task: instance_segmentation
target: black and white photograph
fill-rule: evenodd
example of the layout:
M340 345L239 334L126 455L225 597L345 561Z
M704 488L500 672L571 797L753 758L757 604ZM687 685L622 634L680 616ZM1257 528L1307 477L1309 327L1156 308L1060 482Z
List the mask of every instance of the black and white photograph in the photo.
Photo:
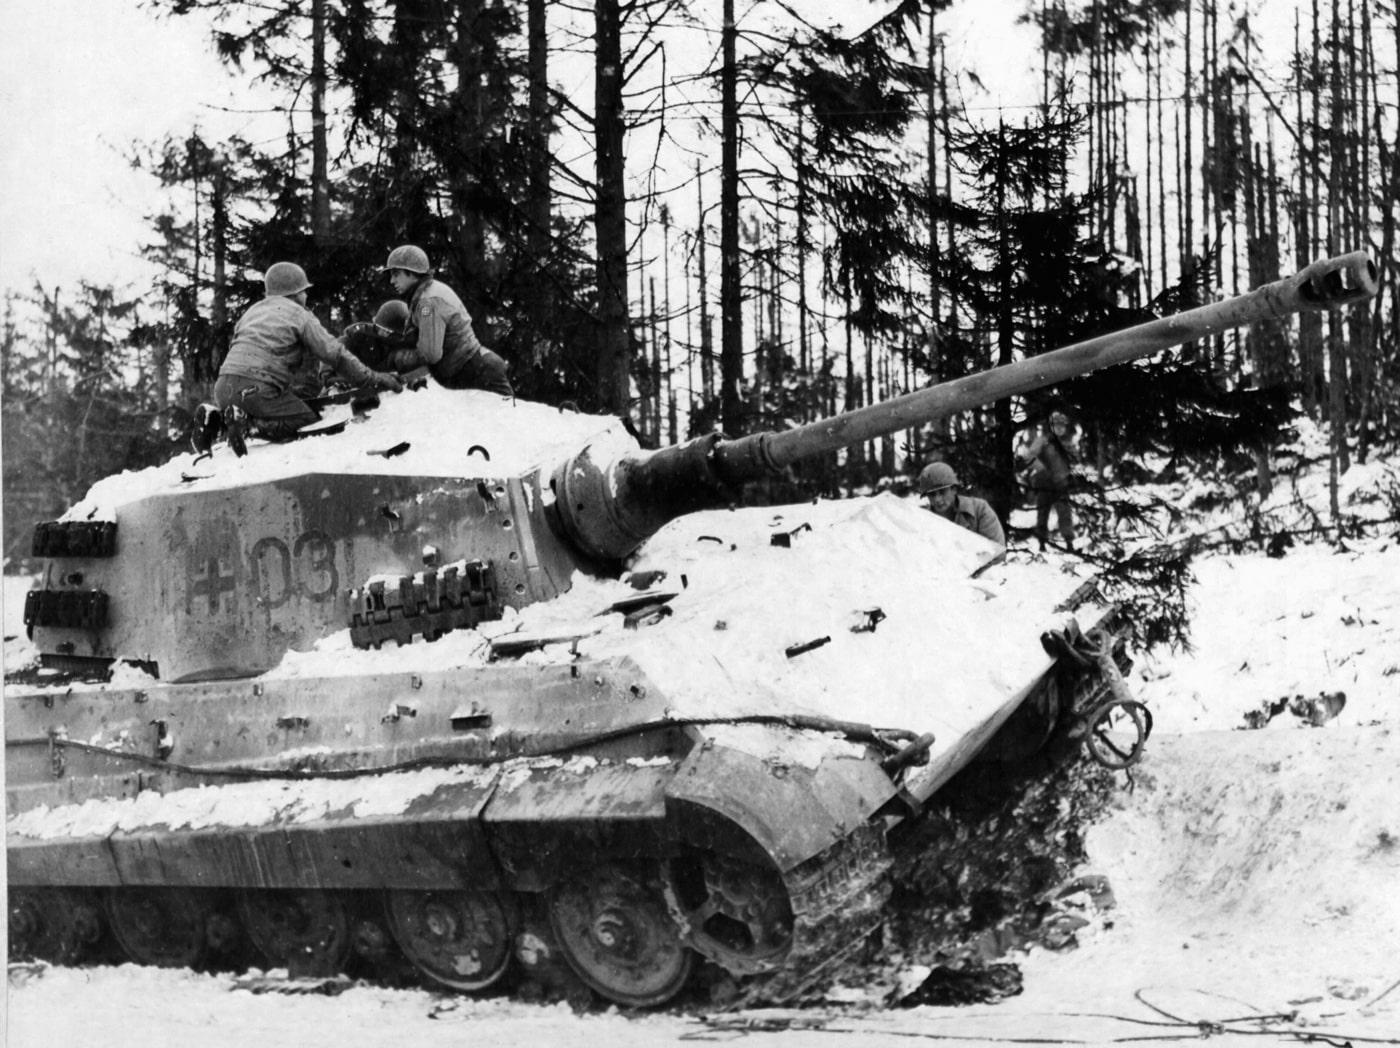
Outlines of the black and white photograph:
M14 1048L286 1048L738 1044L755 1047L1181 1043L1400 1045L1400 6L1390 0L52 0L0 7L0 296L6 953L0 1041Z

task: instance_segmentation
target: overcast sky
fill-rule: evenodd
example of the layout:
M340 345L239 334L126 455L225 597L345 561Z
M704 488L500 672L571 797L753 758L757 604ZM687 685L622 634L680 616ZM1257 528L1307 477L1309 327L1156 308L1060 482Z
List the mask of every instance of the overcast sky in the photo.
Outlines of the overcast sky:
M218 107L245 109L259 104L246 87L223 71L208 46L208 25L200 18L158 21L133 0L3 0L0 4L0 288L28 289L36 277L47 286L73 286L78 280L136 286L152 273L134 254L148 234L143 216L158 205L152 178L130 170L124 159L133 140L155 141L199 126L214 133L256 132L259 117L222 112Z

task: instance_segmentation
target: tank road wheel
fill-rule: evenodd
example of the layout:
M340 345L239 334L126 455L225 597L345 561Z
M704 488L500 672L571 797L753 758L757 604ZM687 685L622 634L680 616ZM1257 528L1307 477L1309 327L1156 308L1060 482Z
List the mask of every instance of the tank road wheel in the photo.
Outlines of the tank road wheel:
M9 952L12 959L40 959L56 964L73 964L81 960L102 936L103 926L100 910L95 898L85 891L74 889L42 889L38 890L12 889L9 894Z
M669 870L676 908L683 916L688 944L703 956L736 975L750 975L770 971L781 965L793 942L794 916L786 888L778 871L718 855L708 853L700 863L671 864Z
M558 885L552 894L549 907L551 925L568 962L586 984L611 1001L630 1007L645 1007L663 1004L679 991L689 975L693 955L683 944L671 919L654 872L638 867L611 865L596 868L585 877Z
M513 935L517 922L510 900L489 892L396 890L386 893L386 910L393 937L405 956L427 977L444 986L463 991L480 991L496 983L507 970L512 954Z
M195 889L132 887L112 889L106 896L107 913L114 937L127 956L137 964L171 968L197 968L208 953L207 923L214 911L206 895Z
M295 890L268 890L244 893L239 899L239 914L252 943L274 967L286 967L292 976L326 976L340 971L349 959L353 943L350 933L350 922L344 903L332 893Z

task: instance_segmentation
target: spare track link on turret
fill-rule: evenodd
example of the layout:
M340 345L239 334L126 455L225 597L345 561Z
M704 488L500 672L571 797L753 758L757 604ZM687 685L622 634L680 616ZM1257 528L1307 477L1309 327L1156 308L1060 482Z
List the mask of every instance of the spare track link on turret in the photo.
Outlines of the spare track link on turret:
M471 628L482 622L501 618L502 613L493 566L478 560L462 560L438 570L430 569L413 576L403 575L397 580L376 579L349 592L349 614L352 644L358 648L377 648L386 640L393 640L401 645L410 643L415 635L423 634L430 641L453 628Z
M26 593L23 622L30 629L36 626L97 630L106 628L110 597L103 591L78 591L32 590Z
M117 525L115 521L49 521L36 524L32 540L32 556L39 557L109 558L115 555Z

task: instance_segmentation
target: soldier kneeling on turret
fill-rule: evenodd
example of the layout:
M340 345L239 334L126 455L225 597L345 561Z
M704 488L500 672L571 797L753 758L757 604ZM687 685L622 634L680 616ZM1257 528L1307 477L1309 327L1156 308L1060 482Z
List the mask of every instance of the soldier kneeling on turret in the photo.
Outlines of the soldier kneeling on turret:
M251 432L271 440L288 439L321 416L299 396L296 380L308 353L327 364L357 387L401 392L404 383L394 374L369 368L338 339L331 335L306 307L306 290L312 286L300 265L278 261L264 273L265 297L247 310L235 325L233 340L214 386L218 415L210 405L200 406L192 439L197 451L205 451L221 424L236 455L246 454L246 436Z

